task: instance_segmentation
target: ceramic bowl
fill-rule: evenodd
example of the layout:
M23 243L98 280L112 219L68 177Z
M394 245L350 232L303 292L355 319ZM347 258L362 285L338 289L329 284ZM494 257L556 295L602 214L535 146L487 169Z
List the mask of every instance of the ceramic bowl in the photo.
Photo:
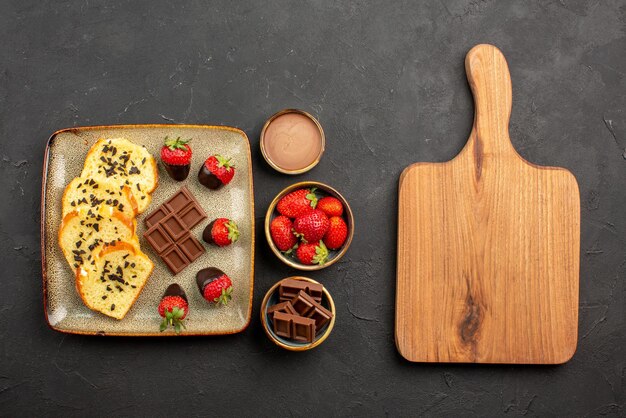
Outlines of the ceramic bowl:
M269 339L277 345L285 349L292 351L306 351L316 347L323 343L329 336L334 326L336 317L336 311L334 302L330 294L324 286L323 290L323 295L321 304L330 311L333 315L329 323L322 328L317 334L313 343L305 343L293 341L279 336L274 333L271 321L267 313L267 308L279 302L278 288L282 280L276 283L267 291L261 304L261 320L263 328ZM319 282L309 278L298 276L294 276L283 279L292 279L305 281L318 284Z
M305 271L311 271L323 269L335 263L344 256L352 241L354 230L354 220L353 213L346 199L337 191L333 188L323 183L312 181L307 181L294 184L285 188L273 199L268 208L265 219L265 232L268 243L274 254L284 263L291 267ZM291 255L285 255L276 247L271 237L270 230L270 226L271 222L275 217L281 215L276 211L276 206L279 200L287 194L298 189L315 187L318 198L325 196L332 196L340 200L344 208L343 217L348 227L348 235L346 241L340 249L336 250L329 250L329 256L326 263L322 265L306 265L299 262L295 256L295 252Z
M325 150L325 135L322 126L316 118L307 112L296 109L284 109L271 116L263 126L260 137L260 150L266 162L277 171L284 174L292 175L296 175L304 173L315 167L319 162ZM299 169L286 169L275 163L267 153L265 145L265 133L268 127L276 118L289 113L294 113L302 115L311 120L316 126L319 132L321 140L321 148L319 153L313 162L307 166Z

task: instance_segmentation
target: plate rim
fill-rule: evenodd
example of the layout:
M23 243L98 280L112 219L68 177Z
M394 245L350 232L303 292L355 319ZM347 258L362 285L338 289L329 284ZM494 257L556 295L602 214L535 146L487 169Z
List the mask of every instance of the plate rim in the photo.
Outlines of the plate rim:
M119 125L101 125L81 126L59 129L52 133L46 142L43 159L40 213L40 236L42 276L43 303L44 317L49 328L64 334L98 336L133 337L183 337L229 335L240 333L246 330L251 322L252 307L254 294L255 229L254 195L252 161L250 141L246 133L242 129L225 125L179 124L121 124ZM46 198L50 150L54 140L59 134L69 132L79 137L79 132L91 130L124 129L137 129L139 128L188 128L206 130L225 130L239 134L247 147L248 171L251 215L251 254L250 261L251 267L249 297L246 321L241 328L231 330L212 332L186 332L179 334L148 332L114 332L73 330L64 328L51 324L48 309L48 296L46 244Z

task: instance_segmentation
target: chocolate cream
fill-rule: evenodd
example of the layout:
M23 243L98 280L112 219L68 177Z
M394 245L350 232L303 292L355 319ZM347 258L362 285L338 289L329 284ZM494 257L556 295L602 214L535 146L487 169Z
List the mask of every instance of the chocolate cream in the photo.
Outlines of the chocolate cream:
M272 120L265 130L263 138L263 145L266 156L277 166L285 170L301 170L314 163L319 157L322 151L322 134L315 122L305 115L291 112L283 114Z

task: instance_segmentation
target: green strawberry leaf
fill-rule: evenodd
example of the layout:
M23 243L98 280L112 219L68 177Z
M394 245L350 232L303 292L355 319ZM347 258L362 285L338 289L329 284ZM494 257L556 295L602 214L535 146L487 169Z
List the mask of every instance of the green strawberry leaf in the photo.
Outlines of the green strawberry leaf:
M232 299L232 294L231 296L232 291L232 287L227 288L229 289L223 289L219 298L216 298L216 301L219 305L220 303L225 306L226 306L231 299Z
M283 252L284 255L289 256L293 254L297 249L299 246L299 245L296 241L296 245L295 243L294 246L287 250Z
M167 146L170 150L175 151L173 150L179 149L186 150L186 144L192 140L190 139L183 139L179 137L175 139L171 139L166 136L165 139L165 146Z
M240 234L238 230L238 228L235 222L231 220L225 224L228 230L228 237L232 244L238 240Z
M232 170L231 169L231 168L235 168L230 164L230 158L226 159L226 158L218 154L216 154L215 157L218 161L219 166L223 167L228 171Z
M309 192L306 196L307 199L310 200L310 205L312 208L316 208L317 202L318 201L317 196L315 193L316 188L311 188Z
M318 246L316 248L316 254L313 258L314 263L321 265L325 264L328 258L329 253L327 248L323 242L324 241L320 241Z

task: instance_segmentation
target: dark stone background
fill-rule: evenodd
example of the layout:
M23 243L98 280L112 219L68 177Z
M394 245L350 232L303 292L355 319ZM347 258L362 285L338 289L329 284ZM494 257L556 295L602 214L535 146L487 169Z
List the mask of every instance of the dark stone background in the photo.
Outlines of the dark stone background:
M251 416L319 415L550 416L625 416L626 350L625 322L626 230L624 180L626 173L626 5L625 1L433 2L341 1L274 2L255 6L236 1L177 1L73 2L24 0L3 2L0 17L0 183L0 252L2 287L0 294L0 416L230 415ZM244 129L252 140L258 239L253 317L250 327L240 335L214 338L140 339L67 336L51 331L44 322L41 291L39 213L42 160L46 139L57 129L81 124L188 123L233 125ZM571 362L559 367L517 366L429 365L407 363L397 354L393 339L397 181L402 168L415 161L446 161L464 146L472 121L472 102L464 74L463 58L472 45L483 42L496 44L510 61L514 98L510 133L517 151L532 162L569 168L579 180L582 206L579 345ZM315 351L299 354L284 352L266 339L258 319L258 304L267 287L293 272L272 255L261 232L264 211L275 194L290 183L306 178L327 182L344 192L356 213L355 241L342 263L309 276L322 281L336 298L338 325L327 342ZM294 179L271 171L258 152L258 134L267 117L285 107L303 108L318 116L327 133L327 152L314 171Z

